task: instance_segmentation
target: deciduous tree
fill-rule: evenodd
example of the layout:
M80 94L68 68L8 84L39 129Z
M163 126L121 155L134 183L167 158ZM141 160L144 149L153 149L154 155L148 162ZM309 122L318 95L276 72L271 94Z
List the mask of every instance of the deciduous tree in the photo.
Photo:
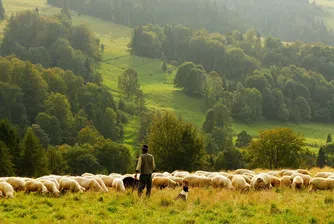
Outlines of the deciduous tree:
M287 167L294 168L298 167L301 162L300 160L304 151L305 141L303 137L298 134L294 133L291 129L287 128L279 128L260 132L259 140L253 140L249 147L249 152L251 156L251 167L258 167L272 169L286 168Z
M148 140L149 147L156 160L157 170L166 170L171 171L177 169L181 169L194 170L200 168L202 164L204 152L204 143L195 127L180 120L174 115L168 112L165 112L160 116L156 114L153 119Z

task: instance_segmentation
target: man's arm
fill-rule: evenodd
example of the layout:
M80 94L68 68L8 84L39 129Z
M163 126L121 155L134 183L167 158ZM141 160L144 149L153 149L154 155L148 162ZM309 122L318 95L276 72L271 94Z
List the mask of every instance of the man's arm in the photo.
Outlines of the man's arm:
M142 162L142 160L141 155L138 160L138 163L136 169L136 173L139 173L141 168Z
M155 161L153 156L152 155L153 159L153 171L155 171Z

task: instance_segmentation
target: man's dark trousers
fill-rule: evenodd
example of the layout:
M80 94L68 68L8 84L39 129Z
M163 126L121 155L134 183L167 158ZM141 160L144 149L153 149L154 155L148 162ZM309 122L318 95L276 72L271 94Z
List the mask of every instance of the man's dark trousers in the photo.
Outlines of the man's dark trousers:
M141 174L140 177L139 182L139 186L138 193L139 197L142 195L143 191L145 188L146 186L146 196L149 197L150 197L152 185L152 175L150 174Z

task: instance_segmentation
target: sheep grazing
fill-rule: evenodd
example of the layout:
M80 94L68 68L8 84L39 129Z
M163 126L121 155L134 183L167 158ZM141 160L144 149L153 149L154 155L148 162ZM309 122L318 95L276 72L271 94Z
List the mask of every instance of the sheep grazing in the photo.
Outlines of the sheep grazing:
M334 173L330 172L320 172L316 174L315 177L318 178L316 177L324 178L328 178L330 176L334 175Z
M40 182L36 180L30 180L26 182L24 186L24 192L27 193L34 192L38 192L43 194L48 193L48 191L46 187Z
M79 185L87 190L92 190L98 192L104 192L104 190L100 185L95 179L90 179L83 177L72 177L72 179L73 179L79 183Z
M283 176L282 178L281 176L280 182L280 186L283 187L290 187L292 183L292 179L291 181L290 176Z
M203 171L197 171L193 174L200 176L207 176L211 174L211 172Z
M244 174L250 174L254 175L255 173L253 171L246 169L238 169L234 171L234 174L241 174L239 175Z
M96 176L87 176L84 178L92 179L96 180L98 184L102 187L103 191L104 192L108 192L108 189L100 177Z
M246 191L249 190L251 186L246 181L241 175L234 175L232 178L232 184L235 189L244 192L242 191Z
M6 198L10 198L14 197L14 191L15 193L13 186L6 182L0 182L0 189L1 195L5 196Z
M94 174L90 173L85 173L81 175L82 177L91 176L96 176Z
M16 191L20 191L24 190L25 181L21 178L17 177L10 177L8 178L7 178L6 182L10 184L14 189Z
M106 187L112 187L112 182L113 184L114 177L109 176L105 175L98 175L104 183Z
M185 182L185 181L189 183L189 186L196 187L203 187L211 185L211 179L206 177L207 176L190 175L187 176L183 178L183 182Z
M125 191L125 187L123 182L121 178L115 178L113 182L112 187L116 189L118 191Z
M270 174L270 182L273 188L274 187L280 187L281 183L281 182L280 178L279 178L275 176L271 176Z
M213 177L211 183L212 181L212 186L218 188L226 188L231 190L234 189L234 188L230 179L224 176L220 175L215 177Z
M295 176L293 179L291 186L293 188L297 190L303 189L301 188L305 185L304 184L303 178L302 178L299 176Z
M45 179L41 179L37 181L41 182L47 189L48 191L49 192L58 197L60 194L60 192L57 187L55 183L49 180Z
M152 186L154 186L154 187L162 189L168 187L174 188L179 185L178 183L167 177L156 177L152 179Z
M267 173L272 176L279 177L280 177L279 172L280 171L268 171Z
M189 175L190 175L190 173L186 171L174 171L172 174L172 176L180 178L183 178Z
M334 188L334 179L329 178L325 179L327 178L316 177L318 178L313 178L309 183L311 187L310 188L310 192L313 192L317 190L333 190Z
M183 178L182 178L171 176L172 177L168 177L177 183L180 185L178 186L181 186L183 182Z
M302 169L297 169L296 171L301 174L307 175L311 175L311 173L306 170Z
M312 178L310 175L306 175L299 173L295 173L290 176L290 180L293 181L293 180L296 176L300 176L303 180L305 187L308 187L309 186L309 182L313 179Z
M123 176L121 174L113 173L112 173L108 176L115 178L120 178Z
M254 176L251 181L251 187L255 189L255 190L270 189L272 188L270 176L268 174L264 173L262 173Z
M59 186L60 184L59 190L62 191L67 191L67 190L72 192L79 193L77 192L83 193L84 190L85 192L85 188L81 187L78 182L72 179L66 177L59 179Z

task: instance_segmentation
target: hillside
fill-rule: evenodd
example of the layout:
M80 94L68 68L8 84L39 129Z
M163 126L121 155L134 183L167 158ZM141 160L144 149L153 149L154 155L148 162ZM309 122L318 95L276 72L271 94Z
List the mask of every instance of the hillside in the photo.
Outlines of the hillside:
M105 51L103 55L103 59L98 68L102 74L104 79L104 83L117 97L119 94L117 87L117 77L127 68L134 68L139 74L139 81L149 108L173 111L187 121L193 123L200 128L205 116L204 102L200 99L189 97L180 90L172 85L173 78L175 74L175 67L168 65L172 71L171 74L163 73L161 69L162 62L158 60L130 55L127 45L130 41L132 32L131 28L105 21L92 17L84 15L79 16L77 12L72 11L73 24L86 24L101 39L101 43L105 44ZM332 133L332 125L311 123L310 124L277 123L275 122L258 122L254 124L233 123L234 135L242 130L246 130L254 136L257 136L258 131L281 126L289 127L305 136L307 140L308 145L315 147L314 151L318 150L318 146L324 142L328 133ZM7 11L7 15L21 10L38 8L41 14L54 14L61 10L46 4L46 0L4 0L4 5ZM125 128L125 143L132 147L135 146L134 138L135 138L139 122L137 117L133 117ZM5 24L2 22L1 27L3 28Z

